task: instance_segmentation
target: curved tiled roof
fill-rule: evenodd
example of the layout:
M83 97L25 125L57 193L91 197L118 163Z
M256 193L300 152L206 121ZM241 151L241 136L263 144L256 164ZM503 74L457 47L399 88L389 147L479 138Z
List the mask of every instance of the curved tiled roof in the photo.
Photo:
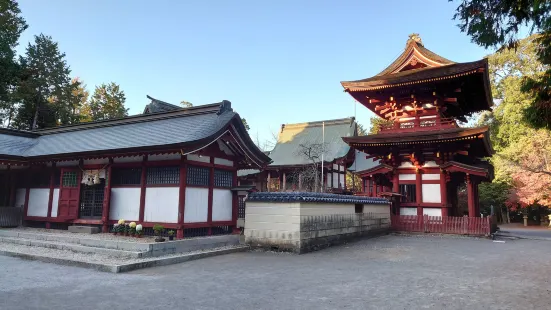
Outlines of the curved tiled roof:
M247 201L270 202L306 202L329 203L336 203L381 204L388 204L389 202L387 199L378 197L368 197L348 195L308 192L257 192L249 194Z

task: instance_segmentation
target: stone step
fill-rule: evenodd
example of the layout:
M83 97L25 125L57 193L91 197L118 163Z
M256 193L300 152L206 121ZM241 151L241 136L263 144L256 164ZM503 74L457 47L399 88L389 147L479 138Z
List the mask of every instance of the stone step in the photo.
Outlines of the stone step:
M113 257L124 258L141 258L146 256L147 252L137 252L113 249L86 246L70 243L64 243L49 241L32 239L16 238L4 237L0 237L0 242L22 245L46 248L60 250L67 250L75 252L84 253L90 253L104 255Z
M69 232L78 233L95 234L100 233L100 229L99 227L85 226L69 226L68 229Z

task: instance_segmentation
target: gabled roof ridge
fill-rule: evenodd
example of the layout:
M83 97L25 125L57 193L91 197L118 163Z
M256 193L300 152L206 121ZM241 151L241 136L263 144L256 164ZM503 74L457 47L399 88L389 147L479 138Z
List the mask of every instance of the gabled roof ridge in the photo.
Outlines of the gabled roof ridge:
M219 113L224 106L227 105L228 101L221 101L223 102L178 109L165 112L160 112L148 114L141 114L120 118L105 120L82 123L70 125L51 128L47 128L33 131L32 133L39 135L45 135L59 133L63 132L78 131L90 129L116 126L137 123L155 120L159 120L171 118L196 115L214 113Z
M0 134L15 136L25 137L30 138L36 138L40 136L38 133L24 130L13 129L9 128L0 128Z
M325 123L325 126L329 126L346 124L350 123L351 124L355 121L355 117L346 117L348 118L335 119L318 121L310 122L296 123L286 124L282 124L282 129L285 129L299 127L317 127L322 126L323 123Z

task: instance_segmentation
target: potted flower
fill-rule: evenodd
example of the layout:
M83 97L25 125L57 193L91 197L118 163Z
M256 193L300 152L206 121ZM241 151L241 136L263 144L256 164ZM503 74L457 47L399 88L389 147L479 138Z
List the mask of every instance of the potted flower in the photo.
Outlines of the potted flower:
M136 232L136 226L137 226L135 222L131 222L129 225L129 230L130 236L134 237L134 236Z
M120 235L124 235L125 226L120 224L118 224L117 229L118 234Z
M159 224L155 224L153 228L154 231L156 236L155 241L156 242L164 242L165 240L161 235L164 230L164 228L163 226Z
M114 224L113 229L112 227L112 232L115 236L116 235L118 234L119 226L118 228L119 224Z
M136 225L136 234L137 238L141 238L143 234L143 226L141 224L137 224L139 225Z
M169 240L171 241L174 240L174 236L175 232L174 230L169 230L171 231L168 231Z
M125 224L124 227L125 225L125 231L124 229L125 233L125 236L129 236L130 231L130 227L129 224Z

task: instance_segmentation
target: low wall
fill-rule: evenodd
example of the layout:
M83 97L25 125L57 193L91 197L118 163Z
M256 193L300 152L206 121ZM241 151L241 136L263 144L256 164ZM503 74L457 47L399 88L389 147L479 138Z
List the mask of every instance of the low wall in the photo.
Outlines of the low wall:
M388 200L380 198L318 193L272 193L261 192L250 194L246 202L245 225L245 242L251 246L290 251L298 253L303 253L346 241L358 237L382 232L387 230L390 225L390 206Z

